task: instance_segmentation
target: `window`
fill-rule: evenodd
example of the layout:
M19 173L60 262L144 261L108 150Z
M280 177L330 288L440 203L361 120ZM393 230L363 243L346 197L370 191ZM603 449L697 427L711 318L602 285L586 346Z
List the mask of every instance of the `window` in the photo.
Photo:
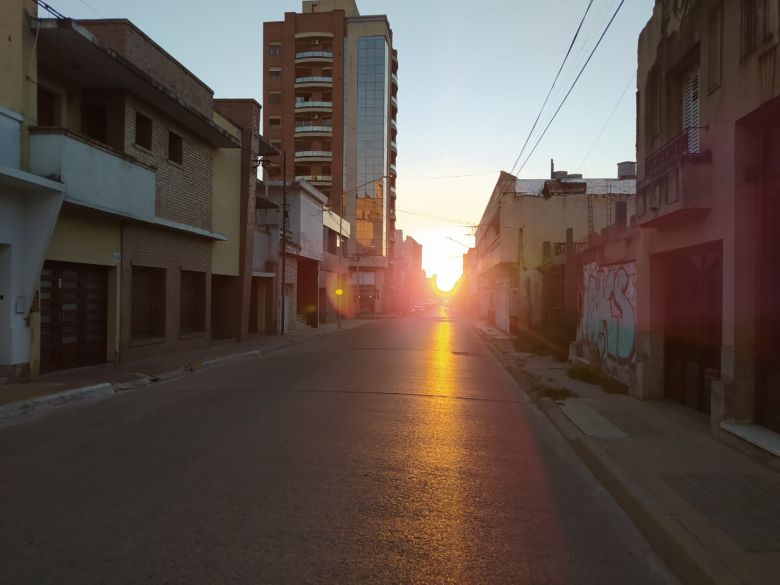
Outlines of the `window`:
M282 79L281 78L281 69L270 69L269 72L269 79L276 80Z
M133 340L138 340L165 337L166 297L166 269L137 266L133 266L131 284L131 335Z
M660 77L656 68L653 68L649 74L645 90L645 126L648 144L652 144L652 139L656 137L660 132Z
M281 45L279 44L271 44L269 47L269 56L280 56L281 54Z
M688 153L692 154L699 153L700 143L699 139L700 131L699 77L699 70L698 67L689 71L685 76L683 82L683 102L682 106L683 130L687 130L688 134Z
M171 131L169 131L168 152L168 160L176 163L181 164L183 159L183 141L182 137Z
M107 143L107 107L100 105L89 105L84 107L82 121L82 132L88 137L103 143Z
M723 18L722 3L718 3L708 14L708 54L707 71L708 77L707 81L710 92L720 86L721 80L722 46L722 23Z
M206 289L206 274L202 272L189 271L181 270L180 316L180 335L186 335L196 333L201 333L205 331Z
M61 96L56 93L38 85L37 98L37 122L39 126L61 126Z
M139 112L136 112L135 120L136 124L135 133L135 145L148 149L152 149L152 120Z
M766 41L771 36L771 32L769 24L769 9L768 0L742 0L741 5L741 57L746 57L755 49Z
M281 93L279 92L270 92L269 95L269 104L276 105L282 104L281 103Z
M272 129L277 129L281 128L281 118L279 117L272 117L268 119L269 128Z

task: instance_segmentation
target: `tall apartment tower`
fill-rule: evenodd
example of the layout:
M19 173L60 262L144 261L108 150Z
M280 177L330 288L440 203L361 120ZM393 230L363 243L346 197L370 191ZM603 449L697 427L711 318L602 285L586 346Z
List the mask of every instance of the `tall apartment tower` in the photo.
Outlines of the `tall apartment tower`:
M302 13L286 13L284 21L264 23L264 102L264 135L276 147L286 153L288 180L305 180L317 187L330 198L328 205L351 223L352 237L342 251L345 266L350 266L349 291L353 310L360 312L381 312L395 310L396 291L394 286L396 173L397 54L392 45L392 33L386 15L361 16L354 0L303 0ZM269 179L280 179L282 160L269 170Z

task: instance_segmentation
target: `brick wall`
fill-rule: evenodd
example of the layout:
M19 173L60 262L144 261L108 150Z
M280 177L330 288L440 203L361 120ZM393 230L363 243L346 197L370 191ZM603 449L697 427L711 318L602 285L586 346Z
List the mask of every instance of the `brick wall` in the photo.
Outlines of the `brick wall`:
M197 348L207 346L210 334L211 242L205 239L136 223L124 223L122 238L122 289L120 312L120 353L122 361L140 359L167 351ZM134 344L131 339L132 265L166 268L166 300L165 339L152 344ZM180 321L181 269L206 273L206 303L205 330L202 336L188 339L180 339L179 330Z
M125 151L143 162L157 167L156 214L163 218L187 224L207 230L212 229L212 216L213 148L153 108L129 94L125 103ZM151 151L135 145L136 127L136 111L152 119L153 130ZM183 154L182 165L168 160L168 135L169 129L183 138Z
M249 305L251 297L251 282L253 270L253 256L255 227L256 190L257 186L255 162L255 154L259 147L259 131L261 106L253 100L214 100L215 107L241 129L242 137L241 172L241 216L240 231L242 239L239 250L239 258L241 285L241 295L235 302L241 306L239 338L243 340L248 335L249 319ZM274 302L279 297L274 294Z
M213 91L139 29L126 19L111 19L109 20L84 20L78 22L105 44L112 48L160 84L167 88L180 98L207 117L211 115Z

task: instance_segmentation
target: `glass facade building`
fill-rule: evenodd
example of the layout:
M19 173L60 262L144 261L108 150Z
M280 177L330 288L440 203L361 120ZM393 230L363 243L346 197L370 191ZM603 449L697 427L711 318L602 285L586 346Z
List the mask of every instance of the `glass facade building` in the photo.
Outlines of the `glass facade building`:
M385 36L367 36L358 38L357 89L357 184L363 186L359 188L356 210L356 244L361 253L376 255L385 255L387 202L389 162L388 142L389 126L389 108L390 50Z

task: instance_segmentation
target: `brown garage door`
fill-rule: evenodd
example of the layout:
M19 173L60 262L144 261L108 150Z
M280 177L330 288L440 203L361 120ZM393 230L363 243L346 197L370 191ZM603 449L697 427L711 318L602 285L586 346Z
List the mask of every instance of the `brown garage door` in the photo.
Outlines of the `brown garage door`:
M106 362L107 326L107 271L105 267L74 263L46 262L41 275L40 303L41 307L41 371L45 372Z

